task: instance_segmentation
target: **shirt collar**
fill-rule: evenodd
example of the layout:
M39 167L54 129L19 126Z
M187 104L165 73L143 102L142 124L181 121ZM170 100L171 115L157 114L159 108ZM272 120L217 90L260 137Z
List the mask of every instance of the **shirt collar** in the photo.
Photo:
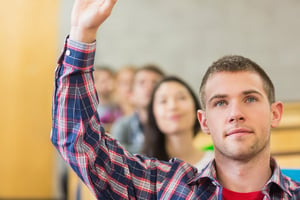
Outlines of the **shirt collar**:
M217 180L216 175L215 161L214 159L208 163L202 170L197 173L195 177L194 177L190 180L189 180L188 184L195 184L200 182L205 179L210 179L212 183L213 182L219 184Z
M290 196L291 196L291 193L289 189L289 185L286 181L286 179L282 173L275 159L271 158L270 162L270 166L272 170L272 175L268 182L266 184L264 188L265 189L268 191L270 191L273 184L277 185L281 190L285 192Z
M287 182L285 180L284 176L275 160L272 157L270 160L270 166L272 170L272 175L271 177L262 190L267 190L269 193L271 189L273 184L275 184L281 188L281 190L285 192L290 196L291 196L291 192L289 190L289 186ZM189 184L196 184L208 179L215 185L219 185L220 187L220 183L217 180L216 170L215 165L215 160L212 160L202 171L198 172L196 176L191 179L188 183Z

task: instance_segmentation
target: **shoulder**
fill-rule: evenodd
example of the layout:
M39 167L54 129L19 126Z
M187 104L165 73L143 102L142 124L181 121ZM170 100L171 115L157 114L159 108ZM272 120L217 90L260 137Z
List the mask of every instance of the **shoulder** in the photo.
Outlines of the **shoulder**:
M201 171L208 163L214 159L214 152L212 151L205 151L202 157L201 158L195 165L196 168Z
M129 116L125 116L118 119L113 123L111 130L111 134L114 136L121 134L125 134L130 131L131 121L133 120L133 116L131 115Z
M298 181L293 180L293 178L297 178L298 179L300 177L292 175L286 172L286 169L281 169L278 167L273 174L273 178L274 177L272 182L277 184L285 193L287 195L292 197L291 199L300 199L300 182ZM291 198L286 197L286 199L290 199Z
M114 125L119 125L119 126L123 125L127 125L132 119L131 120L132 116L124 116L122 117L121 117L114 122Z
M292 179L289 178L291 177L286 177L286 182L288 186L287 190L289 191L287 192L290 192L292 197L296 199L300 199L300 182L292 180Z

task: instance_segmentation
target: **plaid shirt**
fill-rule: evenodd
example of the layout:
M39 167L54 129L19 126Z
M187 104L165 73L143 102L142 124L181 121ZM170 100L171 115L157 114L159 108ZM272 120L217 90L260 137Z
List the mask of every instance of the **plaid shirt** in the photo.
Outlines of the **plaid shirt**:
M101 126L97 110L98 99L95 89L92 75L95 52L95 43L91 44L84 44L67 39L63 53L59 60L59 65L56 70L55 84L55 88L53 100L53 124L51 136L52 142L58 150L63 158L94 193L98 199L198 199L205 200L209 199L213 200L222 199L222 187L216 178L216 172L213 161L200 173L192 166L182 161L175 159L165 162L137 155L132 155L122 148L118 142L104 133L104 129ZM294 182L282 174L275 161L271 159L271 166L273 170L273 175L262 189L262 193L265 195L264 199L274 199L278 200L295 199L300 199L300 190L299 183Z

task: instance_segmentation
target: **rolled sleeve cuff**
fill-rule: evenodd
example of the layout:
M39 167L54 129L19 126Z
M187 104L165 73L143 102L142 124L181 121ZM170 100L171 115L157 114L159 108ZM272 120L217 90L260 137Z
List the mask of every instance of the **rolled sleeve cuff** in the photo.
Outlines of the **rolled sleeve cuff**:
M83 70L87 70L93 67L95 54L96 46L96 41L92 43L84 43L72 40L67 37L65 41L65 45L62 53L58 61L58 64L62 64L76 69Z

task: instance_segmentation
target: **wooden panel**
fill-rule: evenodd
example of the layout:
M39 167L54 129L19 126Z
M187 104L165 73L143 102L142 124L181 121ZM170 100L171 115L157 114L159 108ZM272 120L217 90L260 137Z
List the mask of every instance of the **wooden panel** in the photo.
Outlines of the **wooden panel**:
M286 153L290 152L292 153L299 152L300 155L300 129L276 129L278 130L273 130L271 136L271 149L272 153Z
M273 156L274 156L281 167L294 168L300 168L300 110L300 102L285 102L284 105L284 111L282 119L280 126L272 130L271 141L271 151Z
M298 128L296 129L300 130L300 102L288 102L284 103L284 110L282 119L279 127L282 128Z
M296 155L292 155L276 156L274 157L280 166L280 167L285 168L300 168L300 154Z
M27 0L25 1L13 0L3 2L0 8L0 21L1 27L0 36L1 42L0 57L0 66L1 70L0 79L1 102L0 107L1 112L0 119L0 155L1 159L0 170L0 198L4 199L12 197L17 198L48 198L53 197L52 185L53 167L53 148L49 140L51 124L51 104L53 85L53 72L55 67L57 54L57 48L58 0Z

